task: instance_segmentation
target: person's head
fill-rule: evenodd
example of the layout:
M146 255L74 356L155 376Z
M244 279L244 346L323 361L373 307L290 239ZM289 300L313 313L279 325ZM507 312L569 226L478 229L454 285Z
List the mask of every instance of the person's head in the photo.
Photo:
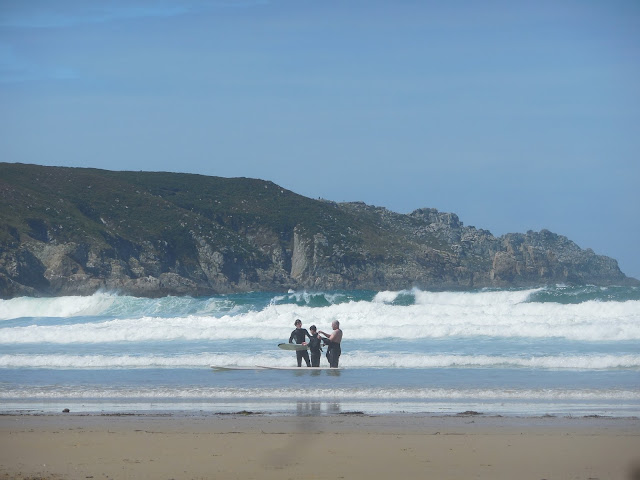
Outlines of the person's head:
M339 321L336 320L332 322L332 327L334 330L339 329L340 324Z
M300 319L296 319L294 323L294 325L296 328L300 328L302 325L302 323Z
M311 325L309 328L309 331L313 334L315 334L317 330L316 326L315 325Z

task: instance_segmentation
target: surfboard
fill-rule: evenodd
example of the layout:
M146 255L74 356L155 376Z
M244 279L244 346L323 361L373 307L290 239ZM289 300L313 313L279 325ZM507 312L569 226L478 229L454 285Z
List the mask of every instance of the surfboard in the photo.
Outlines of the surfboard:
M284 350L308 350L308 346L307 345L288 343L282 343L278 344L278 347Z
M260 370L264 368L265 367L253 366L221 366L211 365L210 368L211 368L215 371L220 371L241 370Z
M300 367L295 366L293 367L271 366L257 366L261 369L280 370L285 370L308 371L329 370L333 371L335 370L339 370L342 368L320 367L308 367L304 366Z

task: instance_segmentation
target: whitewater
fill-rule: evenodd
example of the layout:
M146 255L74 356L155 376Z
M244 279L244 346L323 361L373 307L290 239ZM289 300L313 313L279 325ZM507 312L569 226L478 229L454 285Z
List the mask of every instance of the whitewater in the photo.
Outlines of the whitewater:
M32 298L28 297L0 300L0 412L70 410L88 412L193 411L228 412L250 409L269 413L359 411L371 413L413 413L444 414L471 410L489 414L518 415L582 415L637 416L640 412L640 289L632 287L556 286L535 289L483 290L464 292L433 292L416 289L392 292L350 291L269 293L259 292L198 298L187 297L139 298L105 292L83 297ZM344 332L340 369L319 371L258 369L254 366L282 367L295 366L295 354L278 349L276 344L287 341L298 317L306 329L314 323L319 330L330 331L332 322L338 319Z

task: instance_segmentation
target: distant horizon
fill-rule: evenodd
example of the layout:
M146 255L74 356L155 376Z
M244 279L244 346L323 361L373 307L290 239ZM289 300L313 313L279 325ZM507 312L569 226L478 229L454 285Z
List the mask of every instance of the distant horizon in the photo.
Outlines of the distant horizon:
M306 197L342 202L360 201L404 214L423 207L456 214L465 225L480 227L499 237L507 233L547 230L566 236L582 248L616 259L624 274L640 279L640 161L640 88L640 3L633 0L615 0L604 3L564 0L529 3L492 0L485 2L396 2L392 1L198 0L116 0L106 3L36 0L28 2L5 2L0 9L0 157L7 162L124 171L160 171L232 178L245 177L270 181Z

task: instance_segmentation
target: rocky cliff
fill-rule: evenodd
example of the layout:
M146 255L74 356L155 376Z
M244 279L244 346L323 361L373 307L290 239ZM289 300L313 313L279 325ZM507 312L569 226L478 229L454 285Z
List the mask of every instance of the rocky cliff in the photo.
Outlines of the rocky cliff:
M0 163L0 297L90 294L100 289L141 296L200 295L258 290L279 291L290 289L399 289L417 287L428 289L535 286L554 283L591 284L602 285L640 283L623 275L614 260L583 249L565 237L544 230L496 237L484 230L464 226L455 214L424 208L405 215L359 203L338 203L306 198L266 181L242 178L230 179L184 174L149 172L124 172Z

